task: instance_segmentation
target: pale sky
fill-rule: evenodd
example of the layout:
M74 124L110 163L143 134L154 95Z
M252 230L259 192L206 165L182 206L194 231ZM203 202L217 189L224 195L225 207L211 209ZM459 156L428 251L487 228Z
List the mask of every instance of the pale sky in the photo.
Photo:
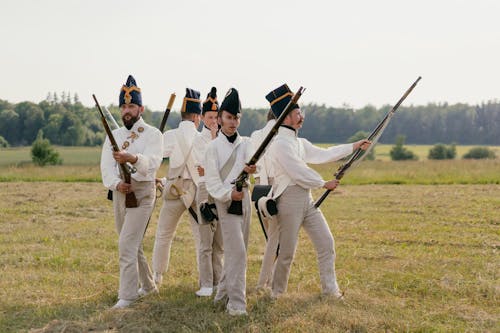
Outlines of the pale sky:
M302 85L307 89L300 102L339 106L346 103L356 108L371 104L377 107L386 104L394 104L419 75L424 77L404 104L422 105L431 102L466 103L473 104L500 98L500 1L496 0L375 0L327 1L311 0L265 1L193 0L189 1L69 0L1 0L0 21L0 39L2 43L0 54L0 98L15 103L26 100L38 103L46 97L48 92L76 92L84 105L93 106L91 94L95 93L102 104L117 103L119 90L129 74L134 75L143 93L143 103L156 111L163 111L171 93L176 91L177 99L173 109L179 109L186 86L201 91L203 100L213 84L217 87L220 101L231 86L239 90L243 107L269 107L264 95L286 81L294 92Z

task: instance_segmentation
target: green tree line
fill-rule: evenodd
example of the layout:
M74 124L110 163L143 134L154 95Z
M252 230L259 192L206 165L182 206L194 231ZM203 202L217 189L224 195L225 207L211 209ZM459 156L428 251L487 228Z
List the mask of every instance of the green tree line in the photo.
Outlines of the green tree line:
M105 135L98 112L92 107L86 107L79 100L77 95L49 93L46 99L37 104L27 101L14 104L0 98L0 139L12 146L32 145L40 129L43 135L51 144L69 146L93 146L102 144ZM400 107L381 138L382 143L394 143L399 135L404 135L408 144L454 143L468 145L500 145L500 101L490 101L479 105L457 104L450 105L446 103ZM301 106L307 116L300 135L318 143L345 142L358 131L370 132L392 107L388 105L378 108L370 105L357 109L346 107L328 107L324 105L309 104ZM243 109L243 116L240 128L241 135L248 135L254 130L264 126L268 109ZM144 115L146 121L156 126L160 124L164 112L156 112L146 108ZM176 127L180 120L180 113L172 112L167 123L170 128ZM117 105L109 105L108 108L120 124L120 113Z

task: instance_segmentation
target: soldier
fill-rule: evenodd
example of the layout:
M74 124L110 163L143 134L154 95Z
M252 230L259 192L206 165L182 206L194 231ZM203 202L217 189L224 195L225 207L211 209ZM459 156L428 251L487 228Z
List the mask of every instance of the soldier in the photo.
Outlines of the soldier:
M178 128L167 131L163 134L163 157L169 157L169 169L166 177L161 180L164 188L163 193L163 203L160 211L153 252L153 267L155 283L159 286L162 281L163 274L168 268L172 241L178 224L183 213L188 209L195 245L196 253L198 253L199 243L199 237L196 219L196 204L194 200L199 177L193 154L193 141L199 135L198 128L200 123L201 105L200 95L198 91L186 88L186 94L181 109L181 121Z
M113 204L116 226L119 237L119 260L120 272L118 301L112 308L123 308L128 306L140 296L157 291L151 271L143 252L142 241L152 211L154 207L155 193L155 175L162 161L162 138L159 130L145 123L141 116L144 111L142 103L141 92L134 78L130 75L120 91L119 102L123 122L125 126L113 131L116 142L123 149L118 152L112 152L109 137L104 142L101 157L101 171L104 186L113 191ZM125 183L120 176L119 164L127 162L133 164L138 171L131 176L131 184ZM125 195L130 192L134 192L138 202L138 207L132 208L125 208Z
M334 189L338 184L337 180L324 181L318 173L309 167L306 163L321 164L338 160L350 154L357 148L367 149L370 143L366 140L361 140L354 143L330 147L325 149L314 146L307 140L297 136L299 130L302 126L304 119L304 115L299 106L295 105L292 111L285 119L268 152L274 168L273 196L277 201L278 211L277 215L280 247L272 282L272 298L278 297L286 291L291 265L297 244L299 229L303 227L311 240L317 253L322 290L323 294L331 295L336 298L341 299L343 295L339 288L336 277L334 265L335 258L334 239L327 223L321 211L314 207L311 194L311 189L318 188ZM293 95L286 84L274 90L266 96L277 119Z
M194 156L197 163L200 180L197 195L197 205L200 210L198 227L200 238L200 244L198 256L201 288L195 294L201 297L211 296L220 279L222 271L223 244L221 228L216 216L214 200L207 193L204 174L205 159L205 155L208 144L217 137L218 127L217 119L218 113L217 89L213 86L204 103L203 101L202 116L203 128L199 136L196 137L194 144Z
M218 286L214 302L227 301L226 310L231 315L246 315L246 283L247 249L251 212L250 198L247 185L241 191L237 191L235 187L231 182L244 170L250 174L255 173L256 165L244 165L251 157L252 148L248 138L242 138L237 131L240 124L241 106L238 91L232 87L226 95L220 107L218 120L221 127L218 137L209 143L206 154L205 179L208 192L214 199L222 231L224 247L224 257L223 274ZM242 215L238 215L227 213L232 200L242 202Z
M257 289L265 289L271 286L271 280L278 247L279 234L278 233L276 219L270 216L265 216L259 213L258 204L256 201L256 208L258 216L266 236L266 246L257 285ZM254 175L255 181L255 185L272 185L273 181L273 168L267 152L265 152L257 163L257 171ZM271 109L267 113L267 123L263 128L255 131L251 134L251 140L254 152L256 151L265 138L269 133L276 122L276 119Z

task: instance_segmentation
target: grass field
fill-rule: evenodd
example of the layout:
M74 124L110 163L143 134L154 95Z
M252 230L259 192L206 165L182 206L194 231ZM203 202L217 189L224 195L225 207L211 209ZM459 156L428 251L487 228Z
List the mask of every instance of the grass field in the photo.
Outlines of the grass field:
M212 305L211 300L194 297L197 283L193 240L186 220L181 223L174 241L170 269L158 296L147 297L128 310L112 311L108 309L116 300L118 281L117 243L110 202L104 200L105 191L99 183L8 182L0 184L0 216L3 231L0 235L0 331L65 332L97 331L102 332L266 332L494 332L500 329L499 275L500 221L500 185L465 185L411 186L381 185L343 186L322 205L336 240L338 278L348 301L341 303L319 296L320 287L314 252L310 242L302 231L291 275L287 296L275 302L253 290L258 276L264 241L257 222L252 223L249 247L247 283L249 316L245 318L231 318ZM155 213L145 237L145 251L150 260L159 207L158 202Z
M430 161L423 158L419 161L393 162L383 157L391 146L377 146L377 161L365 161L346 175L340 187L321 206L336 239L338 279L348 299L344 304L319 296L320 286L314 250L306 235L302 232L291 274L288 295L274 303L268 296L254 291L264 247L264 239L255 218L252 223L248 258L247 291L249 317L231 318L213 306L210 299L199 299L193 294L197 287L197 275L193 240L187 222L181 223L174 241L170 269L158 296L147 297L128 310L110 311L110 306L116 301L118 282L117 237L115 232L111 205L100 182L99 161L100 148L57 148L64 160L65 165L40 168L29 163L29 148L0 150L0 321L0 332L235 332L500 332L500 258L498 252L500 248L500 160L476 160ZM145 239L145 251L150 261L160 203L158 203ZM338 163L316 168L326 178L330 178ZM419 146L415 151L425 156L428 150ZM165 162L159 174L165 175Z
M77 147L53 146L63 160L63 164L67 166L82 165L96 165L99 163L101 151L101 147ZM17 147L15 148L0 148L0 167L11 166L23 166L31 164L32 160L31 157L31 147Z

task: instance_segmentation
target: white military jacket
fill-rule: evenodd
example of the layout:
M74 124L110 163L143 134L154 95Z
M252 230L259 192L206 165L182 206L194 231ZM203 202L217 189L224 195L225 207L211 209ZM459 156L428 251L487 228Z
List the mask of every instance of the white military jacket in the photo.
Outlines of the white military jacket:
M218 137L211 141L208 146L205 157L205 178L207 190L212 197L219 201L226 202L231 201L231 193L234 187L231 182L236 179L243 170L246 164L251 158L252 148L249 138L238 135L234 143L230 143L225 135L220 131ZM220 171L235 149L237 149L235 162L226 179L222 180L220 176Z
M163 157L169 157L169 170L167 173L168 177L172 177L171 170L181 167L185 160L185 156L189 151L182 151L181 146L178 141L179 141L178 135L183 139L187 147L192 147L196 137L200 134L192 121L185 120L187 121L181 121L178 128L166 131L163 135ZM192 179L197 186L199 181L199 177L193 158L193 162L188 173L188 164L180 174L183 179ZM192 159L194 146L190 154Z
M193 154L194 161L196 166L200 166L205 167L205 155L208 145L212 140L211 131L204 126L200 134L194 139ZM205 182L205 177L201 176L198 182Z
M154 127L146 124L141 117L133 126L130 130L124 127L113 130L113 135L119 148L127 151L138 156L138 160L134 165L138 171L130 176L137 181L154 181L156 173L162 162L162 135L160 131ZM101 163L100 163L103 185L110 190L116 190L116 187L122 180L120 176L120 166L114 159L112 153L112 147L109 138L106 136L101 155Z
M297 185L307 189L319 188L323 187L325 183L320 174L308 166L307 163L314 164L322 164L338 160L352 153L353 151L353 144L347 144L329 147L325 149L315 146L306 139L297 137L297 132L290 128L281 126L269 150L269 156L274 168L274 182L273 191L274 197L278 196L285 190L287 186Z
M270 145L269 145L266 150L257 163L257 171L254 175L254 178L260 178L260 185L268 185L268 179L274 177L273 175L274 171L273 166L269 158L268 153ZM257 130L252 133L250 138L252 145L254 154L269 133L276 122L276 119L270 119L262 129Z

